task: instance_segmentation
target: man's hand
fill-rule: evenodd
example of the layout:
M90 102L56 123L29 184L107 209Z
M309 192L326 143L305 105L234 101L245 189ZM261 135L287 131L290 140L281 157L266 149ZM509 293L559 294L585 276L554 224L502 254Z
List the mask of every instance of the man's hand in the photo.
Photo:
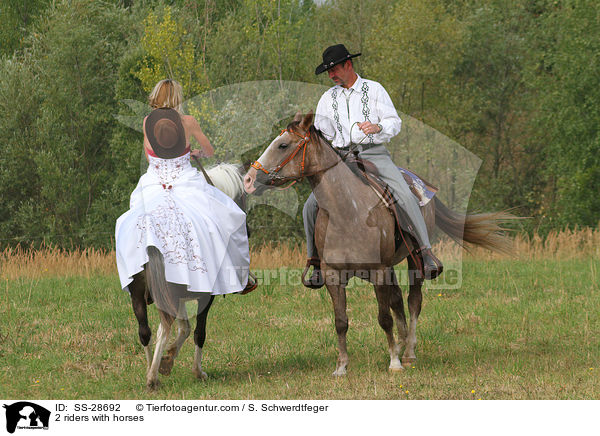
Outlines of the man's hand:
M366 122L358 123L357 125L362 132L366 135L372 134L376 134L381 132L381 128L379 124L374 124L368 121L364 121Z

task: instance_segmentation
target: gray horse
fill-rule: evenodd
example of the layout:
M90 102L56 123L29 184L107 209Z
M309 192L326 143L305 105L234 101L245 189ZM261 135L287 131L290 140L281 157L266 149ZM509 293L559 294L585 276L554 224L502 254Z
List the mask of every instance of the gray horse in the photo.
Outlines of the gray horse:
M348 321L346 310L346 287L350 278L357 276L373 284L378 304L378 321L387 338L390 356L390 371L400 371L406 365L416 361L415 351L417 322L421 310L423 278L419 272L417 255L409 237L397 242L395 220L378 194L369 186L361 181L313 125L313 113L303 116L299 113L283 132L276 137L244 177L245 191L253 194L259 188L279 186L307 177L319 205L315 229L315 243L321 259L321 266L327 289L333 301L339 353L334 376L345 375L348 359L346 340ZM510 240L502 234L501 222L516 218L507 213L491 213L464 216L451 211L437 198L421 209L430 233L436 226L455 239L484 247L492 250L507 251L510 247ZM407 326L402 295L393 267L404 259L408 262L410 284L408 300L410 322ZM398 342L394 337L394 319L398 330ZM402 347L404 352L400 361Z

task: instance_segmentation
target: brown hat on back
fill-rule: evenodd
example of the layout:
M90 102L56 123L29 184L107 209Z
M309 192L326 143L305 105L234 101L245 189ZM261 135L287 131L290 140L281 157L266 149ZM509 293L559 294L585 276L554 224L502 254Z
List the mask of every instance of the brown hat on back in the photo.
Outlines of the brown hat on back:
M184 130L179 113L175 110L170 108L159 108L152 111L146 120L145 127L146 136L155 154L160 158L167 159L178 157L184 154L186 146L185 130Z

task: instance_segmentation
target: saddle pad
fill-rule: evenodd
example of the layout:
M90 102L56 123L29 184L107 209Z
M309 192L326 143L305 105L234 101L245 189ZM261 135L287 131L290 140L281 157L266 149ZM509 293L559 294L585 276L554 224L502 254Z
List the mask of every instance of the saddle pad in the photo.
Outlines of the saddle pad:
M426 205L435 195L438 190L439 189L429 184L424 181L418 176L409 170L399 167L397 168L402 172L409 187L413 193L418 199L421 207Z
M426 205L435 195L438 189L414 173L407 169L398 167L403 176L406 183L411 191L416 197L421 207ZM345 162L352 172L360 178L365 184L369 184L367 174L374 176L374 180L384 189L388 185L379 178L379 173L375 165L369 161L361 159L354 155L345 156Z

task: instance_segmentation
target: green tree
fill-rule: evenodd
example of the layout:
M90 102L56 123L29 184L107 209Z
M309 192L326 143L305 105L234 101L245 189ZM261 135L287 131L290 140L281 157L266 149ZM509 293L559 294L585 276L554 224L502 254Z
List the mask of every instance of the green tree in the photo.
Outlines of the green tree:
M40 195L36 206L42 213L34 218L42 229L40 236L61 244L86 244L82 228L96 198L106 187L110 180L111 158L108 145L116 121L113 116L115 112L114 88L117 80L118 61L125 47L126 36L131 24L129 15L116 5L88 0L59 2L48 11L46 19L38 25L31 41L31 50L36 81L41 98L40 115L35 124L37 153L33 157L39 181Z
M313 75L315 66L322 60L321 54L325 48L332 45L342 43L352 52L361 52L365 55L372 51L370 35L374 31L385 26L384 19L398 1L380 0L330 0L321 4L315 11L312 39L313 44L306 44L303 48L306 58L312 60L311 64ZM394 36L393 31L385 34L385 39ZM354 61L359 69L362 60L359 58ZM321 79L323 83L329 84L327 76Z
M597 2L589 0L565 0L553 4L542 17L544 26L537 32L541 41L539 45L534 80L540 91L538 118L539 141L547 144L547 159L551 176L549 186L546 192L543 212L551 227L581 225L596 226L600 219L600 199L594 191L600 180L600 74L600 7Z
M201 76L203 71L201 60L197 58L192 37L177 18L177 12L168 6L160 11L151 11L144 22L145 30L141 41L145 54L141 68L136 73L146 91L150 92L159 80L169 77L180 82L186 96L195 95L203 90L205 82Z
M523 78L523 73L528 53L528 45L525 36L531 25L530 16L524 6L524 1L514 0L509 3L495 1L476 9L470 20L468 35L464 48L464 56L457 72L459 77L466 83L464 91L471 101L470 114L473 120L473 132L477 133L476 140L469 143L469 147L484 160L483 173L488 184L483 196L492 196L496 200L485 204L499 207L510 205L513 198L523 198L513 190L520 184L512 177L518 177L518 167L522 152L522 142L519 136L523 129L518 123L526 118L524 96L527 91Z
M465 97L461 81L457 79L455 72L463 57L462 50L466 34L467 24L441 0L425 0L421 2L400 1L387 6L379 11L377 25L371 28L367 36L363 63L366 77L381 82L389 93L397 109L427 124L423 126L405 116L402 133L396 137L388 147L399 165L406 166L442 188L440 195L452 207L464 206L466 191L457 188L457 184L471 188L474 170L466 173L457 146L437 133L436 129L459 141L463 140L468 128L465 121L469 119L467 111L469 104ZM468 175L469 181L463 180Z
M305 54L312 45L313 39L313 8L310 2L303 2L299 0L243 0L238 8L216 24L216 28L208 37L207 65L211 86L215 87L254 80L307 80L313 77L311 73L314 67Z
M36 145L36 121L38 117L41 98L31 66L29 58L21 59L13 58L0 60L0 121L0 129L3 133L3 139L0 143L0 247L21 242L28 243L31 238L36 238L39 234L39 218L35 224L34 217L42 215L44 211L39 207L39 178L33 162L38 151Z
M0 4L0 55L12 55L14 51L23 48L25 38L35 20L44 10L50 4L49 0L3 0Z

